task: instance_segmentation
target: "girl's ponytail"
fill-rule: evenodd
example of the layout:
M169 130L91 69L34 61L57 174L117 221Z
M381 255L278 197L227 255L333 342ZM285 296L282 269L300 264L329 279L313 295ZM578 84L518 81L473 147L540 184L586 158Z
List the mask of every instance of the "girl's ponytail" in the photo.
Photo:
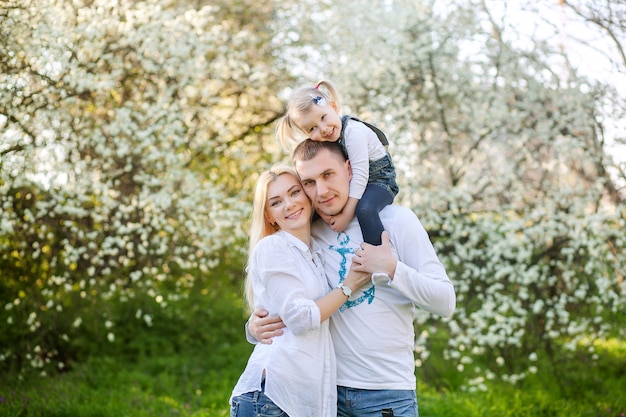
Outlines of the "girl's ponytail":
M297 142L291 120L288 113L279 119L276 125L275 131L275 135L282 148L287 151L289 141Z
M338 110L340 107L340 100L339 95L337 91L331 82L326 80L321 80L316 84L315 89L326 93L330 101L334 102Z

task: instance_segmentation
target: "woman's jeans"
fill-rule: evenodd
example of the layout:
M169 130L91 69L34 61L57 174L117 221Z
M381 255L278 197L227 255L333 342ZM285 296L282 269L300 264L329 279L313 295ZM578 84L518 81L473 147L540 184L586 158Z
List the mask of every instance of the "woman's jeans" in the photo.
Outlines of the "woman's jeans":
M290 417L271 401L264 393L264 380L261 385L262 391L249 392L232 398L230 412L230 417Z
M369 390L350 388L338 386L338 417L418 417L418 409L415 390Z

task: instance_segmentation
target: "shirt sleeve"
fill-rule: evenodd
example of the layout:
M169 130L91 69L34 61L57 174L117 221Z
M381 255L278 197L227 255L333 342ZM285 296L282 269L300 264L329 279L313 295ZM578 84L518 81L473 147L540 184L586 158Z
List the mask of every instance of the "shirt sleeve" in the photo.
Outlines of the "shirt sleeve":
M353 174L350 184L349 197L358 199L360 200L366 188L369 178L369 141L373 140L378 141L379 139L373 131L361 122L350 119L348 119L346 128L344 134L345 143Z
M398 290L420 308L443 317L450 317L454 311L456 303L456 297L454 287L437 255L426 231L417 217L411 210L398 206L393 206L398 209L390 218L392 224L385 223L385 229L389 231L391 244L398 254L398 261L394 277L391 281L377 275L373 277L375 284L390 285Z
M258 340L251 335L253 334L250 333L248 325L249 325L250 319L252 316L246 321L246 322L244 326L245 336L246 334L246 339L249 343L253 344L257 344L258 342Z
M319 308L313 299L307 295L307 287L306 282L314 282L316 279L312 270L299 260L300 255L294 247L281 238L261 239L254 251L250 266L254 272L253 280L255 293L255 307L262 307L268 310L271 314L280 316L287 327L295 334L299 334L319 328L321 316ZM263 293L262 299L257 300L257 293Z

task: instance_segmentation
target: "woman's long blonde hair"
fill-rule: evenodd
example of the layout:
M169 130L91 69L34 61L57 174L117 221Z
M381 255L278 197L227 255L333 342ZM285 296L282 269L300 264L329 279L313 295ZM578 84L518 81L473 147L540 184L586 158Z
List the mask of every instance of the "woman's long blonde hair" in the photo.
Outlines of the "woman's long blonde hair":
M294 122L293 117L298 114L302 114L308 111L316 102L315 98L320 97L327 101L328 104L334 103L337 110L340 107L339 96L335 88L330 81L325 80L321 80L313 87L303 87L295 91L291 98L288 101L285 115L280 118L277 123L275 133L277 138L283 149L287 149L290 141L297 142L307 138L308 134L300 129Z
M285 164L276 164L268 170L260 174L256 184L253 202L253 208L251 218L251 222L248 255L248 264L246 268L245 289L245 296L250 313L254 310L254 301L251 274L249 270L249 263L254 249L260 240L278 231L278 226L270 223L266 214L267 208L267 196L269 185L282 175L289 174L297 179L299 178L294 168Z

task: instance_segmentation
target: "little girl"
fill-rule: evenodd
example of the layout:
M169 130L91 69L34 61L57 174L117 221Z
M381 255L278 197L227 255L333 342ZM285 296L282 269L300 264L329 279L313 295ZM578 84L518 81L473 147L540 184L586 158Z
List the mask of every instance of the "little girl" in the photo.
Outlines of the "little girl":
M380 130L351 116L339 117L339 97L333 85L328 81L322 80L314 87L305 87L296 91L288 102L286 114L279 120L276 129L277 138L284 148L288 141L307 137L313 140L339 142L348 156L352 170L348 203L341 213L326 219L333 231L343 232L356 213L365 242L375 245L381 245L381 234L384 229L378 213L386 206L391 204L398 192L395 169L390 156L385 147L386 139Z

